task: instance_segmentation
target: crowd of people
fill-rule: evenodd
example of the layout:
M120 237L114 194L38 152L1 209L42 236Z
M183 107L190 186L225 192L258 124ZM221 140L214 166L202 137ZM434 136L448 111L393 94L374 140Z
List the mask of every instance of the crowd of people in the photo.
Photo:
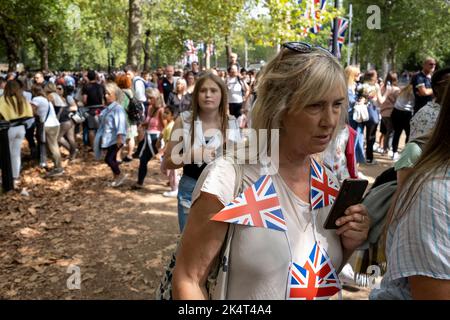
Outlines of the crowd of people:
M49 77L38 71L34 76L10 74L0 82L0 119L12 123L8 133L14 188L20 188L21 144L26 138L31 157L42 168L48 168L47 153L54 162L46 177L64 176L60 148L66 149L70 159L76 159L82 146L104 160L112 172L111 188L120 187L128 176L121 171L122 164L138 159L139 166L132 189L143 189L149 161L156 157L170 187L162 196L177 198L179 227L182 238L158 291L158 298L193 299L325 299L341 292L342 286L338 276L348 263L349 257L369 240L376 215L381 213L378 207L362 203L350 206L336 223L337 230L327 229L323 226L342 182L348 178L364 178L357 166L377 164L373 153L385 154L395 162L395 192L389 200L390 207L383 215L385 233L375 240L386 248L387 270L381 287L370 294L373 299L450 298L449 230L450 144L448 124L450 112L450 68L445 67L435 71L436 61L432 58L425 59L422 70L401 87L397 72L391 70L384 79L379 78L376 70L367 70L363 75L358 66L343 67L328 51L302 42L284 43L278 54L258 73L241 69L234 54L226 72L214 69L200 71L198 62L181 71L169 65L154 72L140 71L133 64L109 75L91 70L83 73L62 73ZM268 141L278 132L277 148L279 156L275 158L273 145L267 144L256 155L256 162L239 163L226 152L237 146L247 151L252 141L246 134L248 129L269 132ZM272 155L276 171L268 171L262 155ZM404 131L407 146L399 153L399 140Z
M2 119L14 122L14 127L10 129L11 162L14 168L13 176L15 189L19 189L21 160L18 150L25 137L28 144L29 158L38 160L38 165L48 171L46 177L62 176L65 172L61 164L61 147L69 152L68 160L74 160L79 156L80 148L77 138L82 137L82 147L98 156L105 150L105 161L111 168L114 178L110 185L114 187L120 186L127 177L120 172L120 164L139 159L140 163L136 181L132 189L141 189L147 172L147 164L155 156L161 159L170 137L171 127L180 114L191 109L195 85L200 74L198 62L193 62L188 68L175 70L173 66L160 67L153 72L144 71L139 72L136 66L127 66L122 70L107 74L95 71L50 73L39 72L33 73L9 73L4 77L0 77L0 96L4 96L2 108L6 114ZM232 105L239 107L234 113L239 119L242 129L247 126L246 113L243 109L248 108L248 104L244 105L254 85L254 70L250 71L248 76L239 77L240 82L236 84L236 74L230 78L222 71L210 70L228 84L227 95L229 90L238 90L233 95L239 101ZM176 197L178 182L181 176L179 170L172 169L167 171L171 190L164 193L165 196ZM53 168L48 170L47 153L53 161ZM230 69L237 70L234 65L230 63ZM19 105L16 110L16 99Z

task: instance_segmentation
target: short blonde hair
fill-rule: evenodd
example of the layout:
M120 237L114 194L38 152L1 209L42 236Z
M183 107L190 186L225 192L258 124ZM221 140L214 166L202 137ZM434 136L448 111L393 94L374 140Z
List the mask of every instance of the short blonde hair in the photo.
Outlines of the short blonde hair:
M301 53L285 48L283 48L261 71L256 90L257 92L257 98L251 114L252 124L252 128L256 130L265 129L269 130L268 135L272 129L280 129L282 118L288 110L294 108L300 110L337 86L345 93L345 96L348 100L346 82L342 66L339 63L331 54L319 49L314 49L308 53ZM341 123L344 122L347 104L343 102L341 113Z
M124 97L124 95L122 91L117 85L115 82L107 82L105 85L105 91L112 92L113 92L116 98L116 102L117 102L120 104L122 104Z
M345 75L347 82L348 87L355 85L355 76L360 74L360 69L358 66L352 65L348 65L344 70Z
M152 97L156 99L156 106L159 107L165 107L163 96L158 89L154 88L148 88L145 90L145 94L147 98L147 99L152 98Z

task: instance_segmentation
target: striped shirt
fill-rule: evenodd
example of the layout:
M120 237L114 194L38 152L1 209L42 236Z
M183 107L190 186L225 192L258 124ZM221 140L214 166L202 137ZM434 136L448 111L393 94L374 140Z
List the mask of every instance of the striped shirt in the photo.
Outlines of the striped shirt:
M396 223L391 226L388 231L386 247L386 254L388 263L386 272L379 288L371 291L370 299L413 299L407 278L411 276L424 276L439 279L450 280L450 168L446 171L441 171L425 181L415 196L408 212ZM404 201L399 201L396 210L405 205Z

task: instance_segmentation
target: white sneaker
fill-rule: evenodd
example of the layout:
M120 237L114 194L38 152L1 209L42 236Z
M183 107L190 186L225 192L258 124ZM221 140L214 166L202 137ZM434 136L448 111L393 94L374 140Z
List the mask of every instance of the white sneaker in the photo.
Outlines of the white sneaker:
M393 158L393 152L394 151L390 150L388 152L388 157Z
M380 147L378 143L376 142L375 142L372 149L374 150L372 151L376 151L374 152L378 151L379 146Z
M163 193L163 196L166 197L173 197L171 198L177 197L178 191L179 190L176 190L172 191L168 191Z
M397 153L399 152L395 152L392 157L393 161L397 161L400 157L401 156Z
M358 177L359 179L368 180L368 177L361 172L358 172Z
M13 189L15 190L19 190L20 188L20 179L13 179Z
M116 179L116 180L111 183L111 187L118 187L123 184L123 183L128 176L128 174L122 174L117 178Z

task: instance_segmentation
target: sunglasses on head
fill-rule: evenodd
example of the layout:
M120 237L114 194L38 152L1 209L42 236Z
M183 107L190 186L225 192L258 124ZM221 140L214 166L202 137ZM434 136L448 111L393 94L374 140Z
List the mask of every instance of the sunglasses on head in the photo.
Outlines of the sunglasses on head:
M311 45L305 42L287 42L282 44L282 47L286 48L293 51L301 53L309 53L314 51L315 50L320 50L327 53L327 54L332 55L330 51L320 46L315 45Z

